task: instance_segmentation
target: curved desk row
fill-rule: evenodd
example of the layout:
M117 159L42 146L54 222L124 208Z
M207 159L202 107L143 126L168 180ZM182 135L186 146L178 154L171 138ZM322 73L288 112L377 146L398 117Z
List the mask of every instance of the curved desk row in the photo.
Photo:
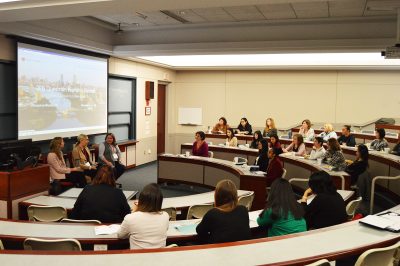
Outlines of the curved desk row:
M248 167L239 166L230 161L212 158L209 158L194 156L187 157L178 155L158 155L158 183L169 182L179 182L204 186L214 188L219 181L225 179L232 180L239 189L253 191L255 192L255 196L252 207L252 210L263 209L265 205L266 191L266 180L263 174L259 174L249 171Z
M60 206L70 211L73 208L77 198L72 198L52 196L44 196L42 195L25 200L19 203L20 209L20 220L27 220L26 211L27 207L31 205L56 206ZM209 192L197 194L186 196L177 197L165 198L163 200L162 208L168 208L173 207L179 210L186 209L193 205L208 204L214 202L214 191ZM238 190L238 197L248 195L251 191ZM129 205L133 205L133 201L128 201Z
M400 240L400 234L382 231L363 226L357 220L339 225L307 232L283 236L228 243L165 249L113 251L103 252L55 252L51 254L44 252L0 251L0 260L7 265L29 265L33 266L42 265L52 265L56 262L57 266L84 265L112 265L116 264L129 265L133 262L139 265L247 265L300 265L308 263L324 258L335 260L353 255L358 255L368 249L390 245ZM390 210L400 213L400 205Z
M319 166L312 160L307 160L303 158L295 156L289 156L283 153L282 157L287 171L286 179L297 178L308 178L312 171L324 170L329 172L332 176L336 176L341 180L341 175L345 180L345 189L349 189L349 178L347 174L343 172L338 172L330 171L323 166ZM369 151L369 170L372 177L379 176L396 176L400 175L400 156L377 151ZM258 154L258 150L247 148L242 146L238 147L228 147L216 145L210 145L209 150L214 152L214 158L223 159L233 161L234 157L239 156L248 159L249 164L253 164ZM378 182L379 185L392 192L398 197L400 194L400 181L392 181L384 180ZM342 150L346 159L355 160L356 149L353 147L342 147ZM181 145L181 152L191 151L192 144L186 143ZM306 145L309 153L313 144L312 142L307 142ZM289 144L291 140L284 139L280 140L282 144Z

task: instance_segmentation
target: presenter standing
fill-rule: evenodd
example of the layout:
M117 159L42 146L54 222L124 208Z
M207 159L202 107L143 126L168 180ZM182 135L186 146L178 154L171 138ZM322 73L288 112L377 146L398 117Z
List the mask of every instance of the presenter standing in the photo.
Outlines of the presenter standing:
M105 137L105 141L99 144L99 156L98 163L101 165L106 165L112 168L113 170L115 179L118 179L125 171L125 166L121 163L120 158L121 160L121 152L117 144L116 143L116 139L114 134L112 133L107 133Z

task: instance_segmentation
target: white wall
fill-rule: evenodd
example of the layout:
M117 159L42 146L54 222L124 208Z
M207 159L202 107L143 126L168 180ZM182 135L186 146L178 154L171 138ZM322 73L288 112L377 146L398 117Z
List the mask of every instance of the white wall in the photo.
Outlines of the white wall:
M157 101L158 97L157 90L158 81L164 81L173 82L167 86L167 102L171 98L168 96L169 90L173 90L175 77L175 71L168 70L163 68L116 58L110 58L109 63L109 73L112 74L136 77L137 82L136 109L136 139L138 140L136 152L136 165L140 165L157 159ZM150 81L154 82L155 94L155 98L150 101L151 115L147 116L145 114L145 108L146 104L145 95L145 81ZM168 107L166 116L168 116L169 112ZM168 118L166 121L168 128Z
M307 118L314 122L349 123L362 123L380 117L400 117L400 71L339 71L333 70L331 71L178 71L174 88L174 101L169 109L172 116L169 120L174 127L170 130L172 146L170 152L179 152L179 146L181 142L193 138L193 133L198 130L204 130L209 126L213 126L220 116L225 116L231 126L237 126L241 117L245 116L254 127L263 127L267 117L274 117L278 128L284 128L298 123ZM203 126L192 127L177 125L177 111L179 107L203 107Z

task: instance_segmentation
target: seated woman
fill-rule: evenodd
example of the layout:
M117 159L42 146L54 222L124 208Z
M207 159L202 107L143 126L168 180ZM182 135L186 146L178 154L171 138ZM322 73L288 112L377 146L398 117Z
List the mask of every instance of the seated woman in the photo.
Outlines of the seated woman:
M336 170L341 171L345 169L346 167L345 159L338 142L336 138L330 138L327 143L328 147L323 159L323 162L328 164L334 167L335 169Z
M256 130L258 131L255 131L253 135L253 139L250 145L250 148L257 149L258 147L258 145L259 141L263 139L261 132L262 131Z
M227 131L227 137L226 142L227 146L232 147L237 147L238 141L236 137L232 128L228 128Z
M318 135L323 138L324 142L327 142L330 138L334 138L337 139L337 135L333 128L332 124L327 123L327 124L324 125L324 131Z
M320 137L315 137L314 142L314 144L311 152L309 156L308 155L308 159L315 160L319 159L323 159L325 155L326 151L324 147L323 146L323 139Z
M112 133L107 133L105 137L105 141L104 142L99 144L99 152L98 161L100 165L107 165L113 169L115 179L118 179L125 171L125 167L120 161L121 157L121 153L116 141L115 135Z
M113 172L111 168L107 166L102 166L99 170L92 184L85 187L76 200L74 207L69 218L81 220L88 220L93 219L101 221L103 223L121 223L125 216L131 212L131 208L129 206L126 198L121 189L116 188L115 180L113 176Z
M137 205L133 205L133 213L126 215L117 234L119 239L129 238L130 244L130 249L162 248L166 246L167 232L169 224L169 215L161 209L163 198L162 192L157 184L151 183L153 184L146 185L140 193Z
M314 137L314 129L311 128L311 121L308 119L306 119L302 121L302 124L299 130L299 134L302 135L305 141L313 141Z
M223 180L217 183L214 197L215 201L214 205L215 207L207 212L196 229L198 235L200 239L207 243L219 243L237 241L250 239L249 216L248 211L245 206L238 205L238 199L236 186L231 180Z
M388 143L384 137L385 137L385 129L381 128L378 128L376 131L375 136L376 134L376 139L371 142L370 147L372 149L378 151L383 151L384 149L389 147Z
M229 129L229 126L225 117L220 117L219 120L219 122L213 127L212 132L215 133L222 134L226 134L227 130L228 127Z
M273 135L277 135L277 129L275 125L274 119L272 118L267 118L266 122L266 126L263 132L263 136L266 137L271 137Z
M255 164L259 166L259 171L261 171L266 172L267 170L269 161L268 156L268 144L266 140L264 139L260 141L258 145L259 154L256 160Z
M351 183L352 185L356 183L359 175L366 171L368 167L368 159L369 155L368 148L364 145L359 145L357 148L355 161L346 167L345 172L347 172L351 177Z
M295 152L295 155L298 156L304 156L306 153L306 147L304 143L302 135L298 134L294 134L292 143L285 149L283 149L283 152Z
M337 192L330 175L324 171L312 173L309 179L309 188L305 191L301 201L305 211L305 218L309 229L316 229L330 226L342 223L347 221L346 205L342 197ZM311 194L315 194L315 198L307 206L307 199Z
M51 195L59 195L62 191L60 180L66 180L74 184L74 186L83 188L86 184L86 180L84 175L80 167L75 167L71 168L67 167L64 160L63 155L62 149L64 148L64 140L60 137L55 137L50 143L50 150L47 156L47 162L50 168L51 188Z
M238 126L238 133L247 135L251 135L252 133L252 127L249 123L247 119L248 118L242 117L240 123Z
M266 178L267 180L267 186L271 186L272 183L277 179L281 178L283 173L283 164L279 157L279 156L282 152L282 148L274 148L276 147L269 149L268 153L269 163L267 170Z
M74 166L83 169L85 176L89 176L88 181L96 176L97 168L97 167L96 163L92 161L91 156L90 150L87 146L89 142L89 139L87 135L81 134L77 136L77 142L74 147L72 151L72 158Z
M397 143L394 147L390 153L395 155L399 155L400 157L400 133L398 137L398 141Z
M274 134L270 136L270 145L269 143L270 148L276 148L281 149L281 143L280 143L278 135Z
M284 235L306 231L306 223L303 217L305 215L301 205L296 200L290 184L286 179L279 178L272 183L270 192L269 192L266 206L257 219L258 226L268 226L268 237Z
M205 134L203 131L199 131L195 133L195 140L192 147L192 155L197 156L206 157L210 156L208 154L208 145L206 141L205 140Z

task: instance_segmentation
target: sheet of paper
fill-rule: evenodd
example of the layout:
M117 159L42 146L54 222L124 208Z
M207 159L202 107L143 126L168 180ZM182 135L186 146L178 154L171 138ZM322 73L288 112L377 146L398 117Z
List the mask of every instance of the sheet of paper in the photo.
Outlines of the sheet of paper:
M106 226L108 225L97 226L94 228L95 232L95 235L106 235L115 234L119 231L120 227L120 225L118 224L114 224Z

